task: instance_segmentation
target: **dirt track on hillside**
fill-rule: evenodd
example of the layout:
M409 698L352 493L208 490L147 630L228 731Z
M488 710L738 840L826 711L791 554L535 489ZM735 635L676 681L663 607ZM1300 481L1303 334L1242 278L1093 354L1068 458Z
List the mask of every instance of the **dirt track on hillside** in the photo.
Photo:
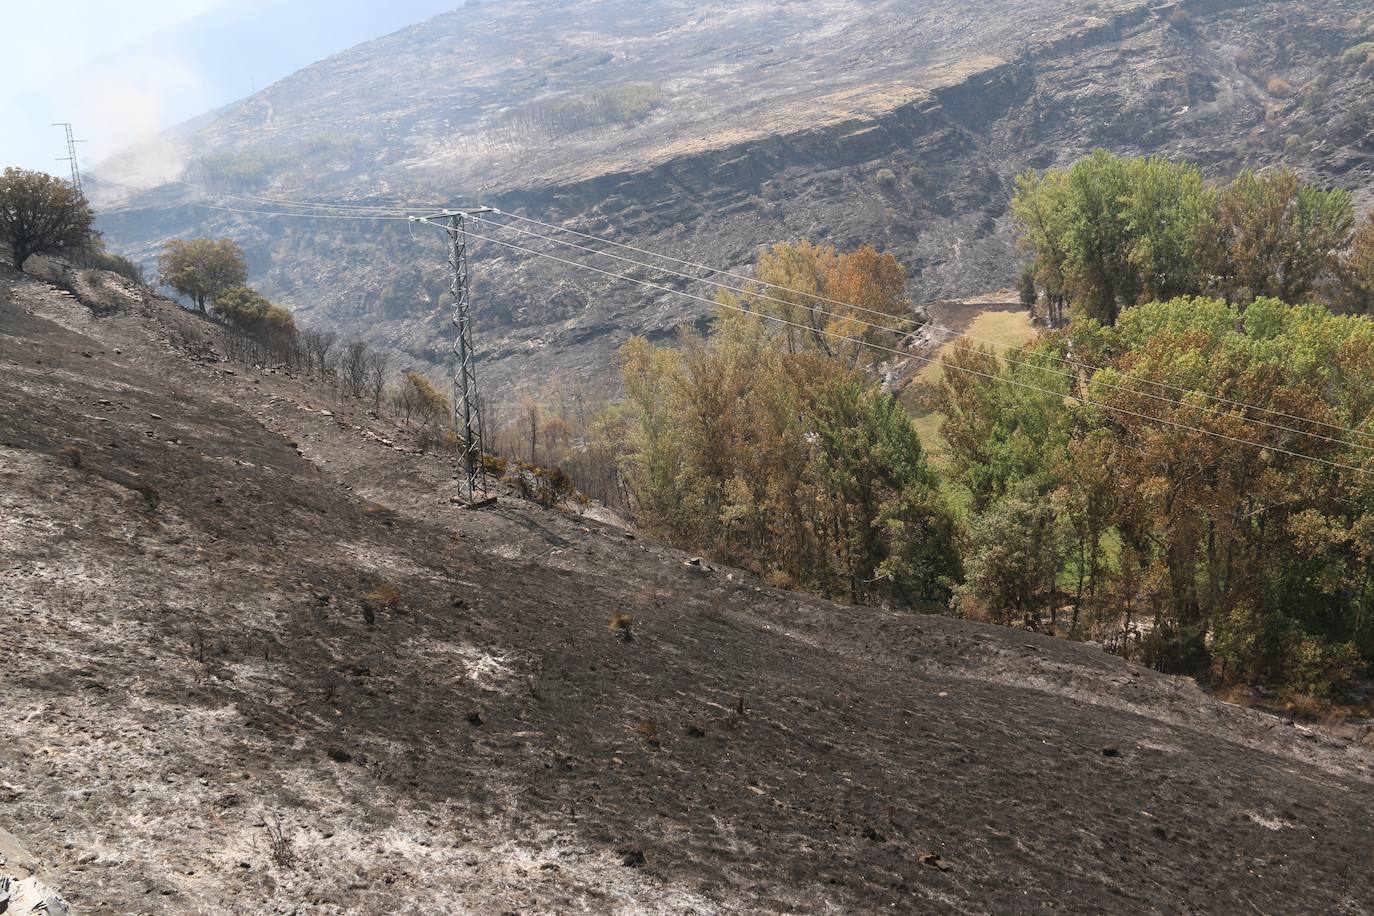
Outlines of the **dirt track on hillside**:
M457 509L445 461L388 447L384 428L292 378L188 360L167 342L190 318L155 300L102 319L51 289L6 272L18 302L0 306L0 585L9 619L0 683L0 824L19 835L80 913L610 912L713 913L1005 912L1374 912L1367 870L1371 842L1371 752L1269 716L1217 703L1186 681L1163 677L1087 647L956 620L841 607L764 587L740 572L687 565L685 555L578 518L503 501L485 513ZM399 605L364 613L364 597L384 580L401 593ZM273 858L266 828L279 821L296 857L290 868ZM624 642L607 630L613 611L635 615L634 639ZM81 448L81 468L57 454L69 443Z

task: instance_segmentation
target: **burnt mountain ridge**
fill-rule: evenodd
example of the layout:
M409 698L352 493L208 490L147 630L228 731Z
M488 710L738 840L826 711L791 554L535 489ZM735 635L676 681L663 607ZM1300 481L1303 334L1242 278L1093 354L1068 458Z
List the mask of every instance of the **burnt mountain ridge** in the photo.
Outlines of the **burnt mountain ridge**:
M1374 14L1363 3L1202 0L1160 6L1126 1L1083 5L1037 0L697 4L520 0L461 9L331 57L166 140L185 163L182 179L130 193L139 153L106 164L101 226L114 246L147 262L167 237L229 234L249 252L254 283L304 321L395 348L412 367L435 369L446 361L450 334L442 238L398 223L274 217L205 208L280 209L257 199L344 201L374 206L487 204L715 266L747 269L760 245L804 237L850 247L867 242L893 252L908 267L910 297L918 304L960 298L1011 284L1020 263L1007 210L1015 175L1026 169L1068 164L1094 147L1196 160L1217 180L1246 168L1290 163L1313 181L1347 187L1367 206L1374 167L1368 73ZM706 305L478 243L474 262L481 371L492 401L505 401L552 378L604 392L615 371L614 350L634 332L660 339L710 312ZM642 271L638 275L681 289L688 283Z

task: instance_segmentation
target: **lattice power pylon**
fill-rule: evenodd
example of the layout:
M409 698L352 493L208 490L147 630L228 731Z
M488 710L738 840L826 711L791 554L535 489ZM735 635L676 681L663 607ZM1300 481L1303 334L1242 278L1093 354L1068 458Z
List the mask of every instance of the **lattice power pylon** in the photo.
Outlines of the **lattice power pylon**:
M469 271L465 220L467 216L493 212L491 208L483 207L461 210L446 211L435 216L413 219L441 226L446 230L449 242L449 264L451 272L451 294L454 308L453 323L455 328L454 355L454 401L455 423L461 442L461 476L465 498L473 503L479 490L486 491L485 469L482 460L484 449L481 409L475 367L475 350L472 340L470 305L471 280Z
M71 174L71 183L77 193L84 196L76 149L76 144L85 141L75 140L71 123L65 122L57 122L52 126L64 127L68 156L64 159L60 157L57 161L69 162Z

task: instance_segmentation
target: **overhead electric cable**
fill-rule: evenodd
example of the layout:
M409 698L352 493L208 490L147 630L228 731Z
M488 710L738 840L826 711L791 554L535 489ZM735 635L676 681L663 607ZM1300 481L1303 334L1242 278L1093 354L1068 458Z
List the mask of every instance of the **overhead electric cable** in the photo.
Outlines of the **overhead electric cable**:
M1260 405L1252 404L1209 392L1136 376L1111 368L1120 378L1187 395L1195 395L1227 405L1260 412L1292 421L1321 427L1374 441L1373 433ZM215 191L181 179L173 179L177 183L207 193L263 203L304 208L339 210L363 210L394 214L404 214L411 211L442 209L439 205L383 207L357 204L338 204L323 202L307 202ZM753 278L585 233L581 231L493 208L493 212L556 231L567 232L583 238L747 282L759 282ZM766 283L771 288L854 310L880 315L891 320L906 320L923 329L996 347L999 343L930 322L921 323L916 318L904 318L836 300L814 293ZM1110 368L1047 352L1046 357L1055 362L1096 373ZM1374 448L1314 433L1309 433L1254 418L1249 418L1263 425L1292 431L1325 441L1340 442L1362 448ZM107 183L128 187L102 178ZM1150 398L1147 392L1137 392Z
M1148 421L1162 424L1263 450L1268 450L1302 460L1308 460L1336 468L1363 474L1371 473L1364 468L1290 450L1280 447L1193 426L1162 417L1154 416L1099 402L1077 395L1059 392L1013 379L1009 379L966 367L952 367L970 374L1058 397L1068 398L1086 405ZM677 295L740 312L758 318L807 330L815 330L810 327L736 306L726 304L669 287L595 267L501 240L469 232L469 237L607 276L621 281L633 283L668 294ZM916 355L834 332L822 330L827 336L877 350L913 357L928 362L938 362L936 358Z
M650 264L516 227L502 224L477 216L471 216L472 221L502 229L516 231L523 235L621 262L688 280L703 283L738 294L809 311L813 314L851 322L867 328L898 334L903 333L900 329L782 299L755 291L687 274L671 269ZM1140 396L1167 404L1175 408L1187 407L1224 417L1235 417L1232 413L1214 407L1187 403L1181 398L1173 398L1100 380L1102 387ZM1257 417L1244 417L1246 422L1322 441L1374 452L1374 446L1357 443L1268 421ZM1010 365L1021 366L1066 377L1072 381L1077 377L1072 373L1004 355L999 357ZM976 354L984 351L954 342L944 344L951 349ZM814 334L822 329L807 326ZM889 316L902 321L901 316Z
M1272 408L1250 404L1223 396L1158 381L1120 373L1123 378L1187 394L1195 394L1230 405L1263 412L1289 420L1321 426L1338 431L1374 439L1374 434L1316 419L1304 417ZM497 209L496 213L518 220L643 254L664 259L689 267L747 282L760 282L754 278L618 242L540 220ZM872 311L813 293L772 284L767 284L776 289L808 297L827 303L865 311ZM997 346L998 342L976 337L935 323L924 323L921 327L953 336L961 336L976 342ZM1094 372L1103 371L1105 367L1098 366L1068 357L1046 354L1049 358L1077 368Z
M1124 380L1132 381L1185 395L1192 395L1247 410L1252 410L1292 421L1321 427L1349 435L1362 437L1374 441L1374 433L1235 399L1226 396L1124 373L1114 368L1098 366L1069 357L1046 352L1047 359L1075 368L1095 372L1111 371ZM492 208L495 213L552 230L570 233L579 237L723 276L750 283L760 282L755 278L667 255L532 218ZM910 322L917 329L923 329L996 347L1002 346L998 343L931 322L921 322L917 319L893 315L809 292L771 284L761 284L767 287L892 320ZM291 201L285 199L215 192L183 180L177 182L210 194L218 193L250 201L316 209L349 209L401 214L408 210L440 209L419 207L377 207L365 205ZM1317 440L1347 444L1359 448L1374 451L1374 446L1362 445L1322 434L1309 432L1251 417L1253 422L1276 429L1291 431ZM1184 401L1158 397L1145 392L1108 383L1107 387L1134 392L1153 399L1180 405ZM644 268L672 272L665 268L640 264ZM715 282L701 278L691 277L695 282ZM539 236L557 244L572 244ZM597 252L622 261L626 259L605 253ZM755 292L748 292L749 295L768 297ZM538 235L524 230L515 229L525 234ZM1227 415L1223 411L1211 410L1219 415ZM732 290L728 285L715 284ZM773 299L790 305L794 303ZM1016 362L1003 355L1004 360ZM901 333L896 329L888 329L895 333ZM970 349L953 345L958 349Z
M943 363L939 357L926 356L879 345L869 341L838 334L829 330L810 326L718 302L714 300L609 271L553 256L543 252L473 233L469 233L473 238L491 242L508 248L610 276L629 282L638 283L653 289L679 295L709 304L727 308L788 325L813 333L820 333L830 337L855 343L908 358L913 358L926 363ZM1104 382L1105 387L1131 394L1142 396L1167 403L1177 408L1187 407L1245 423L1253 423L1296 435L1370 451L1374 450L1369 446L1268 422L1254 417L1238 416L1195 404L1188 404L1181 399L1177 401L1134 389ZM1254 447L1267 448L1297 457L1364 473L1361 468L1271 446L1177 423L1166 418L1142 414L1087 399L1077 395L1067 395L1084 403L1149 420L1153 420L1208 435L1217 436ZM314 213L287 213L281 212L197 204L208 209L273 217L316 218L373 221L383 220L394 221L424 221L411 217L396 215L373 215ZM733 287L717 282L689 276L664 268L609 254L526 231L517 229L524 234L557 244L569 245L580 250L611 257L646 269L669 273L695 281L705 282L748 295L771 298L758 293ZM1024 382L945 363L946 367L1044 393L1055 393L1050 390ZM841 316L801 304L799 307L834 318L846 318L862 325L896 333L896 329L890 328L847 316ZM1310 422L1346 432L1368 435L1364 433L1320 421L1293 415L1293 419L1303 422ZM1007 357L1002 357L1006 362L1030 365L1035 369L1073 378L1066 373L1046 367L1022 363ZM1209 393L1169 385L1184 393L1216 398L1220 398ZM1236 406L1256 410L1269 410L1260 406L1234 402ZM769 284L771 288L797 292L802 295L812 295ZM739 276L707 267L706 269L718 274ZM511 228L485 220L479 221L501 228ZM617 247L632 250L642 250L612 242ZM830 300L849 308L862 309L834 300ZM1045 354L1051 358L1063 362L1071 361ZM578 235L587 235L573 230L566 230ZM799 304L773 299L794 306ZM663 256L667 260L679 261L679 259ZM950 344L958 349L971 349ZM757 282L746 277L747 282ZM540 221L521 218L531 222ZM346 205L336 209L347 209ZM494 211L508 216L502 211ZM1141 380L1155 384L1151 380ZM1099 369L1098 371L1116 371ZM820 299L825 297L812 297Z

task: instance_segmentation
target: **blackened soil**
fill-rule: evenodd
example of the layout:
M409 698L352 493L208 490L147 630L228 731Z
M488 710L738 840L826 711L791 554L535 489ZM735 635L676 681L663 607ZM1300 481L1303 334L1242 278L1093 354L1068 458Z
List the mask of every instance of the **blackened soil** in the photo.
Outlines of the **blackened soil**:
M21 837L80 913L555 913L1166 912L1371 913L1371 750L1208 698L1190 682L1163 677L1087 647L946 618L843 607L767 588L740 572L686 564L683 554L576 517L510 502L477 513L455 507L447 458L406 452L384 425L298 379L189 356L181 347L197 320L146 296L103 318L49 286L6 272L0 298L0 584L6 622L0 673L0 823ZM615 612L633 614L632 639L611 632ZM375 591L385 581L401 596L393 605Z

